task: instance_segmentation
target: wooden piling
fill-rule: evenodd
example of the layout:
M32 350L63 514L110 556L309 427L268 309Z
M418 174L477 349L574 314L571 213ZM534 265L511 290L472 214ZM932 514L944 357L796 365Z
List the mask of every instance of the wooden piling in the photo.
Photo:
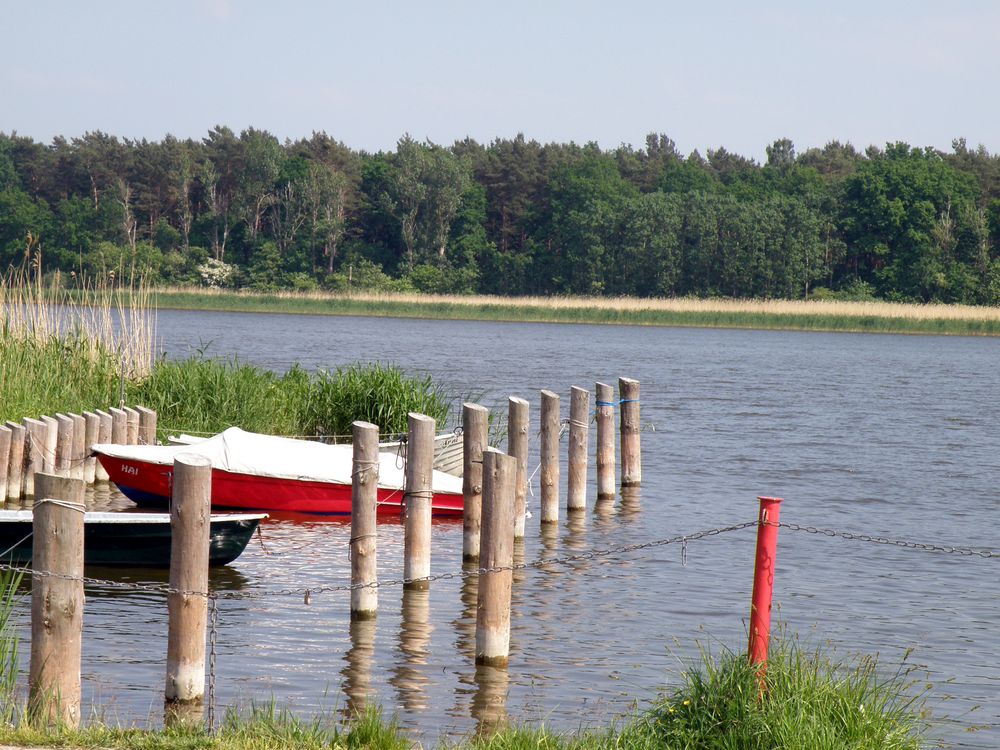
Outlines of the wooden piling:
M128 415L123 409L112 407L109 410L112 417L112 432L111 443L118 445L127 444L128 432L127 423Z
M70 474L73 478L84 479L85 471L84 463L86 454L86 420L82 415L74 414L69 415L74 421L72 462L70 469Z
M552 391L542 389L541 394L540 419L540 485L541 489L540 512L540 520L541 524L558 523L559 518L560 488L560 462L559 449L560 419L560 397Z
M83 582L84 544L84 482L41 472L36 475L34 485L38 497L33 508L33 563L30 658L28 715L30 724L39 729L57 727L78 728L80 719L81 681L81 653L84 600Z
M7 421L4 426L9 429L11 433L10 447L7 462L7 484L6 499L15 500L21 497L23 485L24 451L26 439L26 429L22 424L11 421Z
M157 411L141 406L136 406L139 415L138 430L138 444L143 445L156 445L157 418Z
M96 457L92 455L92 446L99 442L100 422L100 418L97 413L91 412L85 412L83 416L85 420L85 447L84 470L84 480L89 484L94 484L96 477L96 467L97 461Z
M199 711L193 717L190 708L201 704L204 698L208 589L208 567L210 532L211 461L203 456L181 454L174 459L171 506L171 557L169 579L170 592L167 596L168 618L167 662L165 696L167 722L188 721L201 716ZM172 710L183 706L184 710Z
M67 477L71 476L72 456L75 442L74 438L75 422L71 415L57 414L56 418L58 422L54 472L57 476Z
M95 413L99 416L99 427L97 443L104 444L112 442L112 433L113 419L111 414L105 411L99 410ZM95 461L95 479L98 481L109 481L109 476L106 470L99 460Z
M471 403L463 403L463 560L478 560L480 552L481 519L482 513L482 479L483 473L482 458L483 452L487 446L489 412L484 406Z
M597 476L597 501L612 499L616 492L616 469L614 417L614 390L612 385L601 383L595 383L596 411L597 452L596 456Z
M351 536L350 544L352 585L351 596L351 619L371 619L376 616L378 603L377 580L376 512L377 506L377 488L379 475L378 426L364 421L355 421L352 426L353 441Z
M409 427L406 454L404 499L405 505L404 550L404 578L410 581L403 587L415 589L429 589L429 581L412 579L424 579L430 576L431 546L432 479L435 420L428 416L411 412L408 416Z
M529 405L526 400L516 397L508 397L508 455L516 459L517 465L517 472L515 484L515 517L514 532L515 538L523 538L525 534L525 524L528 487L528 457Z
M506 568L480 574L477 602L476 647L476 664L502 667L507 665L509 656L512 577L515 513L515 487L517 472L517 460L489 447L483 454L483 528L480 564L482 569Z
M44 422L31 418L25 418L23 421L26 431L24 453L24 469L22 479L24 496L35 496L34 479L36 473L41 473L44 466L44 454L45 436L47 429Z
M9 470L9 462L12 438L12 432L10 428L5 426L0 426L0 503L3 503L7 497L8 480Z
M45 473L56 473L56 457L58 441L58 420L50 416L43 416L39 418L46 426L44 441L42 466Z
M589 429L589 404L590 394L588 390L573 385L571 389L570 426L569 431L567 511L580 511L586 509L586 495Z
M620 426L621 444L621 487L635 487L641 485L640 416L640 384L638 380L619 377L619 392L621 404Z
M123 407L126 414L126 427L127 435L126 440L129 445L135 445L139 443L139 431L140 415L138 411L130 407Z

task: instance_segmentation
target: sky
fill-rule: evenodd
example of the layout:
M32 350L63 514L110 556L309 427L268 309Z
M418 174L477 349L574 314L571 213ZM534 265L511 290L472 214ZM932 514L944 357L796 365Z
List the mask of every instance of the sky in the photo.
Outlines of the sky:
M994 0L825 2L618 0L383 1L291 0L34 0L6 4L0 55L0 129L45 142L98 130L129 139L202 138L216 125L267 130L284 141L323 131L358 151L392 150L402 134L444 145L469 137L484 143L521 134L542 142L597 142L606 150L628 143L641 148L648 133L666 133L684 154L722 147L762 162L768 143L790 137L798 152L836 140L863 148L897 141L949 151L955 137L1000 153L1000 3Z

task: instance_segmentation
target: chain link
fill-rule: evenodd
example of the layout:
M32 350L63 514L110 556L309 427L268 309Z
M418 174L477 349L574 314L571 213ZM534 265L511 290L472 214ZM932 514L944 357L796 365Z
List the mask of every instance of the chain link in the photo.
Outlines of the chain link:
M214 732L216 700L216 673L218 628L219 620L218 597L212 593L208 599L210 610L210 625L209 676L207 722L209 732Z
M844 539L925 551L941 552L969 557L977 556L983 558L1000 558L1000 552L983 549L977 549L893 539L866 534L840 531L835 530L794 524L779 521L776 526L795 531L800 531L811 534Z

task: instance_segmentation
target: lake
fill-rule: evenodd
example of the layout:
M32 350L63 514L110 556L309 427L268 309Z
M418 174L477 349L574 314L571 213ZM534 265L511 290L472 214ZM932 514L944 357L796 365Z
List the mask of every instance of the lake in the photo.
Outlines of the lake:
M167 355L180 358L197 349L283 371L295 361L314 369L374 360L397 363L413 374L429 373L455 399L454 418L470 397L504 415L508 395L530 400L532 425L530 472L538 465L538 390L556 390L568 417L570 386L637 378L642 386L642 496L595 507L594 468L590 469L589 513L543 536L539 531L536 475L522 556L529 564L591 550L650 542L755 520L758 494L784 497L781 520L796 525L971 549L997 550L999 428L995 405L1000 377L1000 339L408 320L160 311L157 331ZM220 593L216 688L220 706L273 700L307 716L377 703L422 741L461 736L505 718L562 730L602 726L676 682L703 649L744 651L753 571L753 528L678 544L527 568L514 576L510 669L477 671L474 665L475 578L438 580L425 595L384 586L375 623L350 625L348 593L328 590L349 582L349 525L345 520L271 521L239 561L211 576ZM1000 622L1000 559L904 548L782 528L779 535L774 599L782 627L809 646L823 645L843 656L877 653L886 671L894 672L904 657L929 682L934 736L953 747L1000 747L1000 664L994 631ZM84 642L84 695L104 718L156 723L160 720L166 649L166 606L158 594L98 586L88 589ZM438 522L433 529L432 574L461 571L461 524ZM387 523L378 528L380 578L402 577L402 525ZM162 581L164 577L98 571L117 580Z

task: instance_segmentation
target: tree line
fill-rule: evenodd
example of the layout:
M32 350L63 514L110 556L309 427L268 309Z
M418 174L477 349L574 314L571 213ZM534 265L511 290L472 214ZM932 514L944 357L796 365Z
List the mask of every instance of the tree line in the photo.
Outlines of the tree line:
M371 153L353 150L322 132L284 144L264 130L215 127L202 139L130 140L99 132L44 144L14 133L0 133L0 265L5 268L31 259L48 272L57 270L94 276L133 263L147 270L153 282L270 289L369 289L461 293L805 298L811 296L1000 304L1000 157L957 139L950 153L897 142L860 151L839 141L798 153L788 138L768 145L764 164L720 148L683 155L667 135L650 133L643 148L542 143L519 136L486 144L467 139L447 147L402 136L394 151Z

